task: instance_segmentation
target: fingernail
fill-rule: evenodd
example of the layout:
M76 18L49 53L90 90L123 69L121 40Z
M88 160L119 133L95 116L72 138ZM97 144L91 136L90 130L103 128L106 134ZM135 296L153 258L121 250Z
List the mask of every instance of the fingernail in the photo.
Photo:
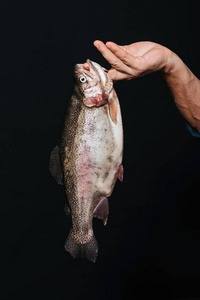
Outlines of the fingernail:
M99 48L99 44L95 42L93 43L96 48L98 49Z
M112 48L112 44L114 43L111 42L107 42L106 45L107 48Z
M110 48L111 47L111 43L109 42L106 43L107 48Z

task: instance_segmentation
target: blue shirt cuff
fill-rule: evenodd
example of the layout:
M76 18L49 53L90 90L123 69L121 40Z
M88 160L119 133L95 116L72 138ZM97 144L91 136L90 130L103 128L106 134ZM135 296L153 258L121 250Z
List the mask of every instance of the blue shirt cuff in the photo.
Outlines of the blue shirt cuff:
M186 122L186 127L187 129L190 133L192 135L195 137L196 137L200 138L200 133L196 132L198 131L193 128Z

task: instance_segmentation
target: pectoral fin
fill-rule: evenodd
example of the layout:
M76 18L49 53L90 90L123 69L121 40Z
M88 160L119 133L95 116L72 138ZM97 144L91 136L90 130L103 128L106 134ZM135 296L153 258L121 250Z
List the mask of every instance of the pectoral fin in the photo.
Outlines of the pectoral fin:
M70 216L71 212L71 211L67 202L66 202L64 207L64 211L68 218Z
M61 169L60 162L59 152L60 148L57 146L56 146L51 153L50 158L49 169L51 173L52 176L56 179L57 183L64 185L63 184L63 174Z
M118 106L118 101L116 93L113 93L112 96L111 95L108 102L109 104L109 108L110 116L112 120L115 124L117 124L117 120Z
M122 163L118 168L117 172L118 176L118 178L122 183L123 181L124 170L122 165Z

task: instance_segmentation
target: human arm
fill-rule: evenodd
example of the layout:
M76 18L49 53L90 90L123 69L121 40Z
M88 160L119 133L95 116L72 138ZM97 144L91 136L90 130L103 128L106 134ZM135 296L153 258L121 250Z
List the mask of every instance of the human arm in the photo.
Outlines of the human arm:
M189 124L200 133L200 82L199 80L176 54L164 46L150 42L140 42L125 46L119 46L115 43L109 42L105 44L100 41L95 41L94 44L104 57L110 63L112 67L108 72L110 76L114 81L123 80L129 80L138 77L140 77L153 72L158 71L166 82L172 94L176 104L179 110Z

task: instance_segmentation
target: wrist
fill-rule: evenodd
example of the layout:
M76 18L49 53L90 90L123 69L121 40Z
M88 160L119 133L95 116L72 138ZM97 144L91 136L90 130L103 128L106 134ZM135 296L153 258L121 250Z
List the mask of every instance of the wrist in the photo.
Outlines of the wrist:
M167 82L173 81L173 82L175 85L178 81L179 85L182 81L183 84L189 83L191 79L191 73L187 66L184 63L177 54L168 49L166 49L166 62L161 72L161 74Z

